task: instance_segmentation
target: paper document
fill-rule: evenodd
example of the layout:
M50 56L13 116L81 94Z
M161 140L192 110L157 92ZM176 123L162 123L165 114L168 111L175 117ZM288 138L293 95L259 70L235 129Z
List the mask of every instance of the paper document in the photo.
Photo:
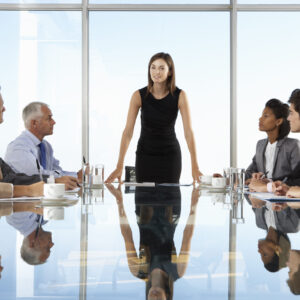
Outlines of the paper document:
M66 189L65 194L69 194L76 193L80 190L80 187L78 187L72 190L67 190Z
M149 187L155 187L155 183L153 182L145 182L141 183L133 182L124 182L124 185L127 186L134 186Z
M191 186L194 184L192 183L188 184L180 183L161 183L156 185L163 186L175 186L173 187L180 186Z
M248 192L244 194L249 194L256 198L267 201L272 202L296 202L300 201L300 198L289 198L285 196L279 196L272 193L266 193L252 192Z

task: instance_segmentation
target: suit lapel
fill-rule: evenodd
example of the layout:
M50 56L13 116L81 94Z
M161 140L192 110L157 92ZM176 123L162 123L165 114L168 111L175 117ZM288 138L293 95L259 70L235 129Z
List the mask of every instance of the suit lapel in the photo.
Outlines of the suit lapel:
M262 144L262 148L261 151L258 151L257 158L257 165L259 172L261 169L264 173L265 171L265 160L264 156L266 148L268 141L268 139L265 139Z
M277 143L274 156L273 168L272 173L272 178L276 167L276 166L278 155L280 148L285 139L285 138L282 139L277 142Z

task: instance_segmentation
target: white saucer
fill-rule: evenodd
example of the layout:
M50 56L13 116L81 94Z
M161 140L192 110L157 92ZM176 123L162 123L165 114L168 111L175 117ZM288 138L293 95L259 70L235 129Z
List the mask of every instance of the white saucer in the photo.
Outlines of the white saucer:
M209 193L224 193L226 192L226 188L224 187L210 187L208 190Z
M202 187L202 189L215 190L222 191L226 191L226 187L221 187L209 185L200 184L199 186L200 190Z
M60 198L43 198L41 199L41 203L38 204L38 206L68 206L73 205L77 203L79 199L76 196L72 195L65 195L64 197Z

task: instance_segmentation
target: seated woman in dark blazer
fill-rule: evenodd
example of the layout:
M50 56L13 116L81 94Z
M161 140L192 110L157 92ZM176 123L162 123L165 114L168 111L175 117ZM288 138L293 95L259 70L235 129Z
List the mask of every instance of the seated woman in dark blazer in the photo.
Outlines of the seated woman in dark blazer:
M289 112L289 106L276 99L271 99L266 104L262 114L259 120L259 131L266 131L268 138L257 141L256 152L251 163L246 172L246 183L250 182L251 177L258 179L264 175L268 178L277 178L290 174L300 161L300 144L299 140L290 138L287 137L290 131L290 126L287 119Z

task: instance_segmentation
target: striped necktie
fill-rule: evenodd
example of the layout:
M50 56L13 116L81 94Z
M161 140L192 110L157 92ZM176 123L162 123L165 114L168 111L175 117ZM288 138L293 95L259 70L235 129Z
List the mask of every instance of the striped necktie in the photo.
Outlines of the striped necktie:
M42 142L38 145L40 149L40 164L44 167L42 168L46 169L46 151L45 146Z

